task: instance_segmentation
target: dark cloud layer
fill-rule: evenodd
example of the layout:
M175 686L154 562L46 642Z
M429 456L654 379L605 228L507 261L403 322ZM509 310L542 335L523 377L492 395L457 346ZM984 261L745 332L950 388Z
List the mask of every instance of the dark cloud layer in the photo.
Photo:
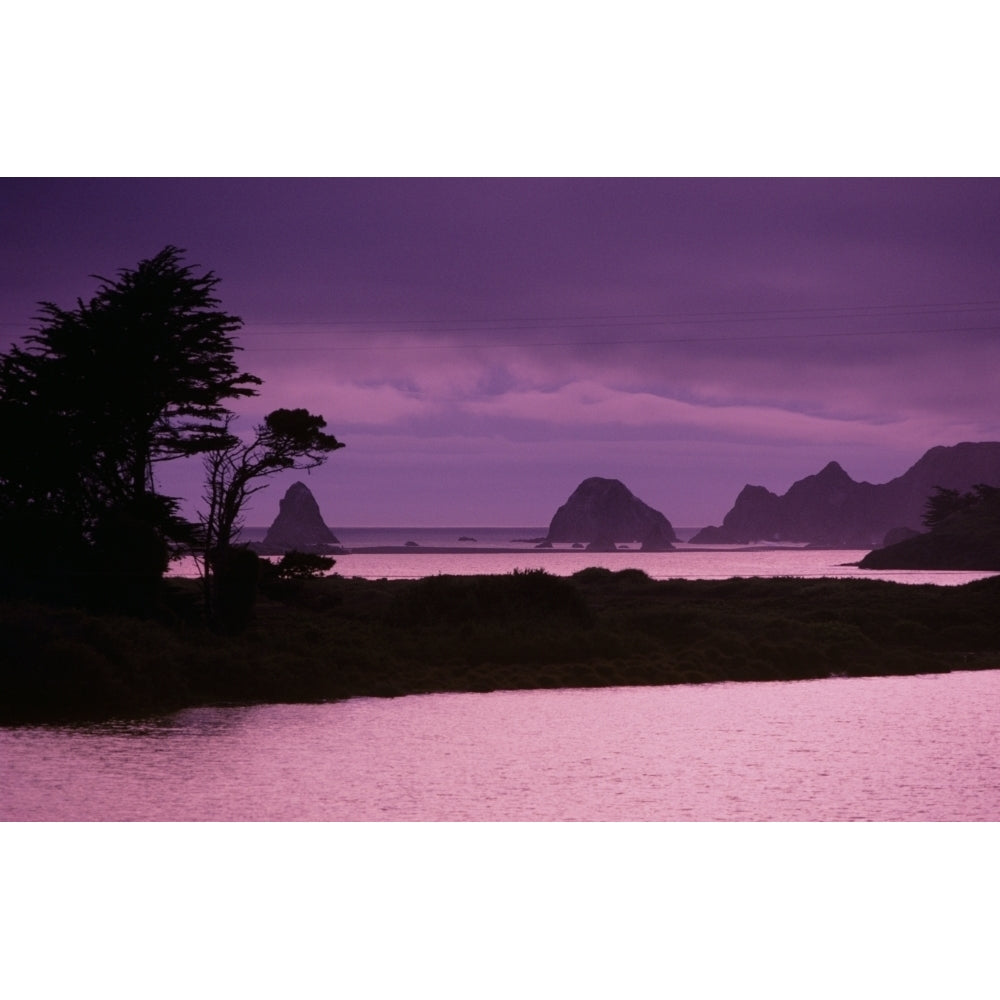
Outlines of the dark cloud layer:
M188 260L218 273L224 306L244 318L244 365L265 379L264 393L242 409L245 426L276 405L304 405L321 412L349 446L311 479L334 523L543 523L583 477L615 475L678 524L718 522L746 480L780 490L835 458L856 478L883 481L901 473L931 445L1000 438L997 406L1000 326L1000 184L992 179L566 180L6 180L0 181L3 268L0 272L0 337L5 345L26 332L39 299L66 305L94 290L89 273L112 274L171 243L187 249ZM173 469L176 490L197 501L197 470ZM258 521L273 517L283 480L258 503Z

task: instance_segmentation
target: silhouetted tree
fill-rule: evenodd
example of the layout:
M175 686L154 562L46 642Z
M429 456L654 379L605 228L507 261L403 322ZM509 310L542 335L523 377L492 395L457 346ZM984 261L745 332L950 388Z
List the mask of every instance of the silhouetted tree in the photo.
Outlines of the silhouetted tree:
M957 490L938 486L934 488L934 493L927 499L922 520L926 528L933 528L961 508L964 504L963 494Z
M1000 489L986 484L978 484L969 491L962 494L959 490L935 487L935 491L927 500L922 520L925 526L932 530L954 515L988 503L995 503Z
M207 548L230 546L242 526L242 514L249 498L268 484L262 481L279 472L290 469L304 470L316 467L323 463L330 452L345 447L335 436L323 432L326 420L303 409L278 409L267 415L263 423L256 427L252 439L246 443L234 438L225 447L210 451L204 458L206 477L204 500L208 510L202 517Z
M207 453L204 459L206 478L203 498L207 509L201 517L203 533L205 597L210 617L214 617L220 601L219 588L225 582L216 569L228 560L227 554L242 527L243 512L250 497L267 485L266 479L279 472L290 469L311 469L323 463L331 452L344 447L334 436L324 432L326 420L303 409L277 409L266 416L263 423L257 426L249 442L242 442L230 434L230 443ZM226 418L225 425L228 433L232 418Z
M0 365L0 518L56 519L98 554L103 544L113 563L128 552L127 538L142 521L168 539L184 535L175 501L156 492L152 466L157 462L223 448L232 443L224 401L254 395L261 380L238 369L232 337L243 321L221 310L214 293L219 280L210 272L198 275L181 263L182 251L170 245L155 256L119 273L117 279L103 278L94 298L66 310L50 302L41 303L38 329L0 359ZM116 524L125 533L115 538Z

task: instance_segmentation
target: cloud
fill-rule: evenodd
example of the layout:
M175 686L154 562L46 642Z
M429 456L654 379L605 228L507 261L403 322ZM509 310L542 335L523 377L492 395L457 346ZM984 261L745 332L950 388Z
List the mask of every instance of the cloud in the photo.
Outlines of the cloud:
M695 518L710 501L719 517L746 480L777 489L837 458L852 476L879 481L902 472L932 445L1000 438L997 284L999 184L995 179L589 179L6 180L0 246L0 336L5 344L26 332L39 299L69 305L93 289L88 273L112 273L174 241L187 248L190 261L218 274L223 307L245 318L239 366L264 378L260 397L236 403L242 433L276 407L307 407L349 446L314 476L339 491L350 517L415 515L418 494L432 510L504 511L504 491L542 490L541 510L586 474L613 474L671 505L681 495Z
M867 425L861 422L832 420L777 407L692 403L647 392L634 392L617 389L596 381L576 381L551 390L531 389L508 392L494 399L464 402L461 409L477 416L493 419L540 421L557 428L603 427L656 428L673 432L680 428L687 434L708 432L714 436L723 433L736 438L797 439L815 439L819 437L863 436Z

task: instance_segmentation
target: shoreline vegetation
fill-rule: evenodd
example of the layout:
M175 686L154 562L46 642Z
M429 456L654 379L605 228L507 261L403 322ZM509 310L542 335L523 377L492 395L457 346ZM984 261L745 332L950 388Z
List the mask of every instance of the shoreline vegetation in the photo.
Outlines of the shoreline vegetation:
M166 578L156 608L143 617L28 600L0 601L0 725L48 724L148 717L197 706L342 700L351 698L512 689L656 685L900 675L1000 668L1000 575L951 588L857 579L735 578L724 580L653 580L640 570L588 568L566 578L535 570L488 576L440 576L409 580L370 580L337 576L263 581L249 623L240 634L221 634L204 620L198 580Z

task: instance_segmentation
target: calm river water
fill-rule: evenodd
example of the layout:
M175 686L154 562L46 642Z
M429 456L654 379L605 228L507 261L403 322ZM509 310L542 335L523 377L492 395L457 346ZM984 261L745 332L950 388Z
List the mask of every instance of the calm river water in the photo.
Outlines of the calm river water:
M334 703L188 710L162 720L72 728L25 727L0 729L0 820L23 820L598 821L1000 821L1000 670L928 676L614 689L445 694Z

